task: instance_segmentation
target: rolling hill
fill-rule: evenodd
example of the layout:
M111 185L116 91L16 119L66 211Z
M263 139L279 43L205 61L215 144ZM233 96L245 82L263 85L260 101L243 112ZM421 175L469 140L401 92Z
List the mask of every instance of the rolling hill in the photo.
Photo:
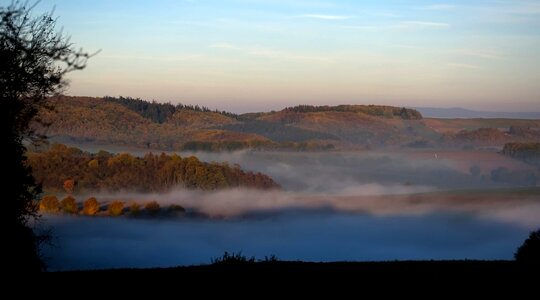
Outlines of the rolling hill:
M418 111L425 117L432 118L455 119L459 118L464 119L483 118L487 118L491 119L495 118L514 119L540 119L540 112L495 112L481 111L471 110L460 108L445 108L423 107L415 107L414 109Z
M320 150L413 147L417 148L426 147L501 146L509 142L540 141L540 120L492 119L445 119L423 118L419 112L413 109L375 105L301 106L289 107L279 111L252 113L239 115L192 105L176 105L144 101L139 99L106 97L100 98L59 96L49 100L55 110L43 112L41 116L44 121L51 124L48 128L37 126L38 130L58 142L82 144L112 144L138 147L148 149L179 150L200 150L215 151L247 148L293 150Z

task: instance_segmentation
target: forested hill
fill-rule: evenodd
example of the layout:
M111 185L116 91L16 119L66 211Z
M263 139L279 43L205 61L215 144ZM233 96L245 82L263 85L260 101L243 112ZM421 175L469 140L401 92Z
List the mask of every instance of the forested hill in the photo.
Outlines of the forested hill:
M252 113L238 115L195 105L190 105L150 102L139 99L106 97L100 98L59 96L48 100L56 109L42 113L41 118L52 126L38 129L54 141L72 144L84 144L130 146L147 149L207 151L237 150L247 148L255 149L309 151L376 148L427 147L501 146L510 142L540 142L540 120L485 119L425 119L418 111L407 108L375 105L301 106L289 107L279 111Z
M207 107L196 105L188 105L178 104L174 105L170 103L161 103L154 101L146 101L139 98L123 97L113 97L107 96L103 98L106 102L119 104L127 108L156 123L164 123L173 116L176 112L183 111L189 111L221 114L228 117L237 118L238 115L225 111L211 110Z
M101 190L108 191L129 190L141 192L161 192L176 188L211 190L240 187L262 189L280 188L268 175L243 171L238 165L231 166L227 163L209 163L201 162L195 156L183 157L178 155L156 154L149 153L142 157L133 156L127 153L113 154L103 151L94 154L60 144L56 144L46 151L42 152L32 152L28 154L28 163L36 180L47 192L56 192L64 190L64 181L73 180L76 185L76 191Z

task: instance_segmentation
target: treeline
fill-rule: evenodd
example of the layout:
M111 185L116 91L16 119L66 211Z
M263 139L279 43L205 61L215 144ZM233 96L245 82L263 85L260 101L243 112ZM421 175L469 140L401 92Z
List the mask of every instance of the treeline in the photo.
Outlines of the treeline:
M296 141L301 142L318 139L323 140L339 140L339 138L331 134L327 133L314 131L296 127L283 125L283 124L258 120L247 120L242 123L231 124L222 126L221 128L232 131L248 133L252 133L264 136L274 141L279 142Z
M242 187L263 189L280 188L269 176L259 173L245 172L237 165L231 166L227 163L211 163L201 162L195 156L183 157L175 154L169 155L162 153L158 155L149 153L141 157L136 157L127 153L113 154L103 151L93 154L60 144L54 144L48 151L28 153L28 163L37 182L41 183L44 189L51 192L63 190L65 180L73 180L75 184L75 191L94 190L105 190L109 191L130 190L141 192L161 192L177 187L192 189L213 190L227 188Z
M114 217L124 215L136 217L141 216L174 216L183 215L187 210L180 205L175 204L171 204L166 207L162 207L157 201L149 201L143 204L135 201L129 201L115 200L101 203L94 197L90 197L80 204L71 194L60 200L54 195L44 195L39 203L39 208L40 212L54 214L82 215L91 216L110 216Z
M242 150L246 149L257 150L292 151L328 151L335 150L336 146L332 143L328 143L319 141L312 141L314 140L299 142L291 142L289 141L278 143L264 141L252 140L243 142L233 141L214 142L194 141L186 142L181 149L184 151L204 151L209 152L232 151Z
M504 131L497 128L481 128L470 130L462 130L456 133L444 133L440 139L443 144L451 146L454 145L486 146L493 145L501 145L506 142L509 147L504 154L511 156L522 155L518 153L514 153L514 148L523 154L531 150L530 146L531 144L533 149L535 143L524 142L527 141L536 141L540 140L540 131L534 130L527 127L519 126L510 126L508 130Z
M236 119L238 115L229 112L209 109L208 107L196 105L188 105L180 104L174 105L170 103L159 103L155 101L147 101L139 98L123 97L121 96L117 98L115 97L106 96L102 99L106 101L119 104L130 109L138 113L142 116L153 121L153 122L163 124L171 116L176 112L182 110L187 110L201 112L212 112Z
M301 113L316 112L346 112L363 113L369 115L388 118L396 117L407 120L418 120L422 119L421 113L413 109L403 108L390 106L372 105L349 105L327 106L298 105L298 106L285 108L284 111L289 111Z
M540 143L508 143L503 146L502 154L521 160L527 163L533 164L540 167Z

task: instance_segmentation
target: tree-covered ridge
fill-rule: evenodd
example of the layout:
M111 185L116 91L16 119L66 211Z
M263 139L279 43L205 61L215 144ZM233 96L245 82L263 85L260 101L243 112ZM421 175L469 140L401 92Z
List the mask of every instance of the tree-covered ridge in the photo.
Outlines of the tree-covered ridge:
M373 116L389 118L397 117L406 120L421 120L422 116L421 113L413 109L401 107L374 105L352 105L324 106L298 105L298 106L285 108L283 111L300 113L319 112L345 112L362 113Z
M207 107L196 105L190 105L178 104L174 105L169 102L167 103L159 103L155 101L148 101L138 98L124 97L120 96L119 98L107 96L103 98L106 101L119 104L127 108L156 123L164 123L177 112L184 111L204 112L209 113L210 112L237 119L237 115L226 111L212 110Z
M502 152L504 154L523 161L529 163L536 165L540 168L540 143L508 143L504 145Z
M242 123L237 123L221 126L225 129L233 131L248 133L254 133L268 138L277 142L292 142L294 141L301 142L313 140L339 140L336 136L328 133L305 129L292 126L287 126L283 124L253 119L255 120L247 120Z
M490 146L512 144L523 144L537 143L540 139L540 131L531 129L532 128L517 126L510 126L508 130L496 128L480 128L472 130L462 130L456 133L450 132L445 133L441 138L442 144L453 146L451 145ZM506 155L513 151L509 150L510 152Z
M153 104L142 100L131 100L126 103L140 103L150 113L150 107L161 107L157 113L164 122L159 123L124 105L100 98L59 96L48 99L55 110L42 112L40 118L52 126L39 131L59 143L127 146L147 149L209 151L231 151L240 149L314 151L349 149L400 147L482 147L501 146L510 142L540 142L540 120L463 119L459 120L433 119L418 119L413 110L395 107L371 105L309 106L299 106L278 111L243 114L234 118L225 114L194 106L185 106L178 110L170 105Z
M231 166L227 163L211 163L201 162L195 156L183 157L176 154L169 155L164 153L158 154L149 153L142 157L136 157L127 153L113 154L103 151L94 154L60 144L56 144L46 151L29 153L28 162L37 181L42 184L44 189L51 192L62 191L66 180L75 180L75 191L92 190L104 190L108 191L131 190L142 192L162 192L177 187L192 189L212 190L239 187L266 189L279 188L279 185L266 175L259 173L245 172L237 165Z

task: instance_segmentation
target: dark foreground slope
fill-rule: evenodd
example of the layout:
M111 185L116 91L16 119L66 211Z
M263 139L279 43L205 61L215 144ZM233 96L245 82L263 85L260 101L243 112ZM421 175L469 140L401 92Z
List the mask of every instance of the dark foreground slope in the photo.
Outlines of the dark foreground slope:
M326 263L279 261L262 262L223 264L152 269L117 269L90 271L57 272L50 275L61 277L66 275L72 278L83 278L88 277L105 278L109 275L115 278L126 278L133 275L133 278L148 278L153 275L157 278L167 278L175 281L181 278L183 284L190 282L212 282L244 284L251 282L273 288L289 285L308 284L314 289L324 288L324 286L311 285L315 282L335 285L338 278L338 284L347 287L350 283L359 288L369 288L372 283L389 287L406 284L420 291L436 286L446 286L454 288L461 286L479 287L482 283L494 288L518 284L535 283L540 269L540 263L520 263L513 261L412 261L378 262L338 262Z

